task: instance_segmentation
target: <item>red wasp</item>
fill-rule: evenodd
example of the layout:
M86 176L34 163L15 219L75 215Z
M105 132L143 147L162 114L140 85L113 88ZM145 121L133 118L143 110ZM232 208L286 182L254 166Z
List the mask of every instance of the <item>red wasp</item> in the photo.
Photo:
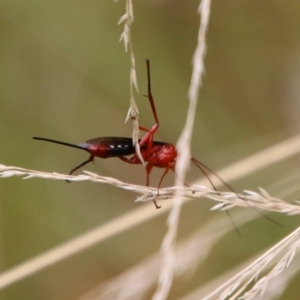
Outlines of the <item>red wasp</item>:
M147 68L148 90L148 96L154 118L156 122L150 130L140 126L139 129L147 132L142 139L139 140L140 150L142 156L145 162L147 162L146 169L146 185L149 186L149 178L153 167L157 167L165 169L158 185L158 193L163 179L170 170L175 171L175 168L177 156L177 151L175 146L169 143L154 141L154 134L158 129L159 123L153 98L151 91L150 70L150 64L149 60L146 60ZM101 137L89 140L84 143L77 145L51 139L38 137L33 137L33 139L45 141L75 148L87 151L91 156L85 161L71 170L69 174L70 175L75 171L90 162L94 161L94 157L104 158L117 157L123 161L130 164L142 164L142 163L137 154L131 138L121 137ZM192 157L191 156L191 161L197 166L209 181L214 189L217 190L208 175L204 169L205 169L213 174L226 186L233 192L232 188L227 184L214 172L204 164ZM155 200L154 201L156 208L161 208L157 204ZM130 155L134 156L127 158Z

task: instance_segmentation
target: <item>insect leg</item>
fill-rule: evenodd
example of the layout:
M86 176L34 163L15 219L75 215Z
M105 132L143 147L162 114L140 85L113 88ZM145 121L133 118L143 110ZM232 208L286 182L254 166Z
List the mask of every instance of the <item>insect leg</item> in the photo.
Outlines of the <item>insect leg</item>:
M93 161L94 160L94 156L92 155L91 155L88 160L85 161L71 170L69 174L70 175L74 172L88 163ZM72 181L69 180L65 180L69 183Z
M159 122L155 106L154 101L151 90L151 86L150 67L150 62L148 58L146 61L147 69L148 89L148 95L145 96L148 97L151 107L154 118L156 123L153 126L150 130L148 130L142 127L140 127L140 130L147 131L147 132L140 142L140 146L144 145L144 144L148 143L147 148L148 154L152 147L153 137L159 126Z
M149 186L150 182L150 174L152 170L153 166L153 165L148 163L146 167L146 171L147 175L146 180L146 186ZM158 209L162 207L158 205L154 199L153 202L157 210ZM159 186L158 188L158 195L159 193Z

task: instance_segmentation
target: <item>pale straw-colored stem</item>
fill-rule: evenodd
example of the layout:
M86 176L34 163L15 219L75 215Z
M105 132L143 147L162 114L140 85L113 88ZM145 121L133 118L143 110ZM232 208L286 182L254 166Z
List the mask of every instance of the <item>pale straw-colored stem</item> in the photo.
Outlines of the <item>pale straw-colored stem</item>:
M269 195L265 190L260 188L259 192L245 191L242 195L241 193L216 191L205 186L201 185L192 185L188 187L176 186L160 189L159 196L157 193L157 188L138 185L123 182L114 178L101 176L91 172L85 171L83 172L87 175L81 175L73 176L55 173L49 173L30 170L9 166L0 165L0 178L6 178L16 176L21 176L25 179L37 178L58 180L81 181L89 181L113 185L113 186L136 193L136 194L141 195L134 201L139 202L146 202L156 200L168 200L173 199L179 190L183 198L185 196L186 201L197 198L200 199L209 199L218 202L218 204L212 207L211 210L227 210L236 207L242 207L259 209L281 213L288 215L300 215L300 206L297 204L290 204L280 199L275 198Z
M129 49L130 61L130 107L126 116L125 123L131 118L133 122L133 126L132 139L136 149L136 152L140 160L144 165L144 161L140 151L139 142L138 144L139 136L139 127L138 118L139 114L138 109L136 102L134 98L133 87L138 91L138 87L137 80L135 62L135 57L132 44L131 29L134 18L132 0L126 0L126 11L124 15L119 20L118 24L125 22L124 26L124 30L120 37L120 41L124 40L125 52Z
M188 95L189 99L189 106L187 116L186 123L177 144L177 149L180 154L176 163L176 180L175 185L180 186L185 180L185 175L189 164L190 156L190 145L198 97L199 90L202 84L202 78L204 74L204 60L206 48L205 38L209 21L210 11L210 0L202 0L199 7L199 11L201 18L197 44L193 59L193 68L189 91ZM174 203L167 222L168 229L163 241L161 248L163 259L159 276L157 289L153 297L153 300L162 300L167 299L173 280L175 270L174 255L174 251L183 197L182 189L177 189L173 203Z
M232 300L237 299L250 300L259 292L263 293L267 286L270 279L282 272L285 267L288 267L294 256L296 251L299 247L300 243L300 228L298 228L290 234L257 259L243 270L234 276L217 288L202 300L217 299L228 299ZM243 292L251 282L255 281L277 255L285 249L288 249L268 275L257 281L256 285L246 293L242 295Z

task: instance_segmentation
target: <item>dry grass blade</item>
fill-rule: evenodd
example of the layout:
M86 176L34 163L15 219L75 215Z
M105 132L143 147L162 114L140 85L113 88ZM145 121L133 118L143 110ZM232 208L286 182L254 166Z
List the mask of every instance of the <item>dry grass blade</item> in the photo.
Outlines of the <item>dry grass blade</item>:
M199 11L201 18L200 26L198 36L198 41L193 60L193 69L189 92L189 107L185 126L179 139L177 145L177 149L180 154L176 163L176 185L182 185L182 182L185 182L185 176L190 160L190 144L198 97L198 93L202 83L202 77L204 73L204 59L206 46L205 42L205 38L210 16L210 0L204 0L200 2ZM158 281L158 286L153 298L155 300L163 300L167 298L171 287L175 271L174 268L174 248L182 203L182 190L178 189L175 194L174 203L167 222L168 229L161 247L161 251L163 256L163 260Z
M202 300L217 299L238 299L251 300L259 291L262 294L267 287L270 280L281 273L285 267L287 267L293 257L295 252L299 246L300 238L299 240L300 228L297 229L278 243L239 273L217 288ZM264 271L270 268L271 265L276 263L276 265L267 276L261 277L254 286L250 290L243 294L243 293L252 282L256 281L260 274ZM279 260L277 257L281 253L283 253ZM288 251L284 250L288 249Z
M213 296L211 291L217 291L224 282L228 282L228 278L234 278L235 282L231 284L229 289L233 291L239 286L236 284L241 284L241 283L235 274L241 274L242 270L246 270L247 266L251 265L255 261L264 254L260 254L253 258L243 262L237 266L230 270L222 274L188 294L177 300L205 299L206 295L211 294L213 299L218 299L217 293ZM300 266L300 256L298 253L293 259L293 263L283 272L279 273L274 277L270 278L266 287L264 288L265 292L262 299L258 292L253 299L260 299L269 300L278 299L284 291L295 274L299 272ZM276 259L270 262L270 267L272 267L277 263Z
M173 199L177 190L189 201L194 198L200 199L204 198L213 200L219 203L212 208L212 210L225 210L236 206L245 207L252 207L268 211L273 211L289 215L299 215L299 206L297 201L294 202L297 204L290 204L282 200L271 196L264 190L260 188L260 193L246 190L244 194L238 194L230 192L226 192L216 191L200 185L195 185L188 187L183 187L177 186L160 189L160 194L157 196L157 188L136 185L123 182L114 178L101 176L91 172L84 171L85 175L72 176L63 174L42 172L11 166L0 165L0 178L6 178L16 176L23 176L24 179L37 178L59 180L82 181L90 181L113 185L117 187L137 193L139 195L136 201L141 202L156 200L168 200ZM273 146L239 162L236 163L225 170L217 171L221 176L229 180L246 175L257 170L253 167L262 168L291 156L300 151L300 136L296 136L275 146ZM274 158L271 160L267 160L270 156ZM257 166L254 165L257 161Z
M141 162L144 164L144 160L140 152L139 142L138 144L139 137L139 133L138 114L139 116L138 108L136 102L134 98L133 87L138 91L138 88L136 72L134 51L133 51L131 35L131 28L133 21L134 17L133 12L133 7L132 0L126 0L126 11L124 15L119 20L118 24L125 22L124 30L120 37L120 41L124 40L125 51L127 51L129 47L130 63L130 107L126 116L125 123L131 118L133 122L133 128L132 137L133 143L136 148L136 152Z

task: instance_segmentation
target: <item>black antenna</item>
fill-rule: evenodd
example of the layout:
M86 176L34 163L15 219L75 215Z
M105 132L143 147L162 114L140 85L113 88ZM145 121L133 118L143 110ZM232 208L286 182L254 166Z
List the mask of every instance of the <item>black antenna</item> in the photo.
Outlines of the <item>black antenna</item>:
M38 137L33 137L33 139L38 140L54 143L66 146L75 148L87 151L87 152L89 151L85 148L81 146L77 145L64 142L51 139Z
M207 179L207 174L204 173L203 168L207 169L210 172L215 176L231 191L236 194L237 198L240 198L234 189L229 185L215 172L207 166L202 163L194 158L192 156L191 160L202 172L205 176ZM278 226L283 227L283 225L271 218L261 212L255 207L254 207L251 205L246 201L244 202L257 213L266 219ZM213 185L214 189L215 191L216 189ZM209 181L211 182L210 178Z

